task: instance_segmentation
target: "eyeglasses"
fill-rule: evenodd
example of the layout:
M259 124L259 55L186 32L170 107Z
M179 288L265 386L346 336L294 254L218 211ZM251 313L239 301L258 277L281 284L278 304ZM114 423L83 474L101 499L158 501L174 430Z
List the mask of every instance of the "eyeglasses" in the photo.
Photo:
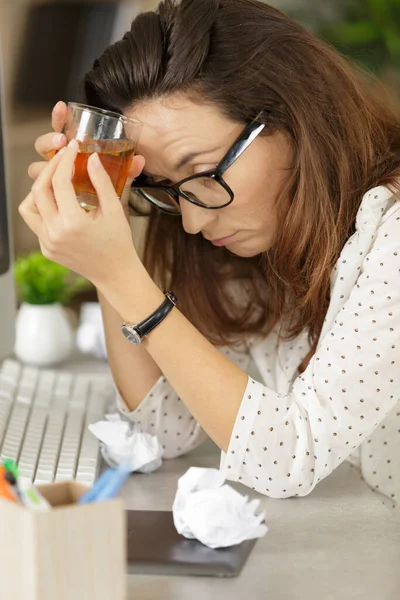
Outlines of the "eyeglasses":
M191 203L204 208L213 210L222 208L231 204L234 198L234 193L225 181L222 176L261 132L266 125L259 120L263 113L261 111L254 120L249 123L214 169L191 176L173 185L165 185L156 183L149 177L143 174L137 177L132 185L132 189L141 197L156 207L161 211L171 215L181 215L180 198L183 198Z

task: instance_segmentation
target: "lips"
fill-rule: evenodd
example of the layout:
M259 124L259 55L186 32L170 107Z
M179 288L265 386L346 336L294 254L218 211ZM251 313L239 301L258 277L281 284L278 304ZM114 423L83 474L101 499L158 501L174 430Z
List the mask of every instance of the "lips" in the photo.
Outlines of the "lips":
M211 240L210 240L213 245L218 246L223 246L231 242L236 234L236 233L229 235L223 238L222 238Z

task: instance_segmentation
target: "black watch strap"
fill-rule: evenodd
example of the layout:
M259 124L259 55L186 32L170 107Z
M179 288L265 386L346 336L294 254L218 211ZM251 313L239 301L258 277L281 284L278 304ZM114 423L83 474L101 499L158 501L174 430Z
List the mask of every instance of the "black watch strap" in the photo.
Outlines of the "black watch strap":
M177 303L177 297L170 291L164 291L166 298L162 304L148 317L144 320L135 326L136 331L142 339L152 331L171 311Z

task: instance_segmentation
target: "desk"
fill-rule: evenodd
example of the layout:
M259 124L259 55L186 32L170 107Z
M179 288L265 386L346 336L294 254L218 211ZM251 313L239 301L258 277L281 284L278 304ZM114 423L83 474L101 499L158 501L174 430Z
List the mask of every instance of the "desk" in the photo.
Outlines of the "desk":
M257 542L239 578L229 579L129 575L128 580L128 600L270 600L398 600L400 596L400 524L396 523L390 512L361 479L356 470L345 462L326 479L307 497L278 500L267 498L254 493L250 495L262 498L261 508L266 511L269 533ZM130 509L170 510L176 490L178 478L191 466L218 467L219 456L213 443L207 443L184 457L164 462L161 468L150 475L133 475L124 489L123 495ZM76 371L105 370L104 363L77 359L71 370ZM244 486L234 486L243 493L250 493Z
M400 596L400 524L396 523L389 511L366 485L351 465L343 463L307 497L280 500L265 498L255 493L251 496L262 498L262 507L266 512L269 531L265 537L258 540L240 576L234 579L227 579L129 575L128 580L128 600L233 600L246 598L254 600L397 600ZM217 467L219 458L214 447L208 443L185 457L164 462L161 469L150 475L133 475L124 490L124 497L130 509L169 510L172 505L178 478L191 466ZM247 488L236 486L243 493L249 493Z

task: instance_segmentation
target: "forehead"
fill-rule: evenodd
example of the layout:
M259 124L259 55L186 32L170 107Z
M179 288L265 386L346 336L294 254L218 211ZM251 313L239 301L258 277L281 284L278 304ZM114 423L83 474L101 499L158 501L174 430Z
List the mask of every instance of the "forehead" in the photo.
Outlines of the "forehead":
M174 148L180 146L183 142L188 145L205 146L221 142L240 131L241 125L227 118L218 107L210 103L194 103L186 97L176 95L144 101L137 105L125 111L125 115L140 120L143 124L137 151L144 154L149 151L160 150L164 148Z

